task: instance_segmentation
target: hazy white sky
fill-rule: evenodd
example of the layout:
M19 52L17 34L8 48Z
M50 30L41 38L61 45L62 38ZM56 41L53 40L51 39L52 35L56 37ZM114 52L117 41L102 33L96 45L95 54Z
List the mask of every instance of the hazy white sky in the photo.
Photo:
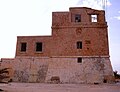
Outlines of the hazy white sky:
M97 9L102 9L102 1L104 0L0 0L0 43L0 58L13 58L15 55L16 44L17 36L21 36L26 35L24 36L33 35L50 35L51 33L51 26L52 20L51 22L52 17L51 15L53 11L68 11L69 9L69 7L81 7L79 6L89 7ZM120 8L118 4L120 3L120 0L107 0L107 2L106 15L109 28L110 52L111 59L112 65L114 69L120 71L120 50L120 38L119 33L120 35L119 29L118 31L120 24Z

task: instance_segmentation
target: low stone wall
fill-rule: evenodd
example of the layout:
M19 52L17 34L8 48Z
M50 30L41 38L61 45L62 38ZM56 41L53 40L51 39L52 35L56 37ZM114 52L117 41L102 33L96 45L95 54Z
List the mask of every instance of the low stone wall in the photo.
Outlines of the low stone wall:
M6 78L1 81L4 82L13 81L10 79L14 79L13 78L14 73L13 66L14 59L1 59L0 65L0 69L9 68L7 70L10 72L5 75L9 76L9 78Z
M44 82L45 80L46 75L48 67L49 58L39 58L33 57L35 58L24 57L26 58L16 58L13 60L7 59L3 59L2 62L2 66L6 65L4 66L8 67L10 65L12 68L14 72L13 71L12 80L15 82ZM9 65L6 64L9 63Z

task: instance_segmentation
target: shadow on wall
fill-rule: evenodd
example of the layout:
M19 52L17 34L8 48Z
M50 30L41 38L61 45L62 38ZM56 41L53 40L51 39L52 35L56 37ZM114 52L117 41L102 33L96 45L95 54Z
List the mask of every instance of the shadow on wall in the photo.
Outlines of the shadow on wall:
M10 76L9 75L9 69L11 68L2 68L4 69L0 69L0 83L3 82L5 82L5 79L9 80Z

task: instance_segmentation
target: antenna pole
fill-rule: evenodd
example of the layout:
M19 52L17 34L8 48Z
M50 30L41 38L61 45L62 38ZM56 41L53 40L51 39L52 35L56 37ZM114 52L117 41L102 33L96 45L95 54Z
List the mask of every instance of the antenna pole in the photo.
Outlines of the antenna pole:
M102 9L105 10L105 5L106 7L107 0L102 0Z

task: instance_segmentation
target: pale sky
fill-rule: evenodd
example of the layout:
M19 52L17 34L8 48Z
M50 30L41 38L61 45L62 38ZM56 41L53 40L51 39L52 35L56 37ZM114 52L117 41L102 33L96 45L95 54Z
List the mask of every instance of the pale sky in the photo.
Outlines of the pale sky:
M52 16L52 12L57 11L68 11L69 9L69 7L79 7L81 6L88 7L96 9L101 9L103 8L102 3L103 0L0 0L0 42L1 42L0 49L0 58L14 58L15 54L16 44L17 36L22 36L41 35L51 35L51 26L52 20L51 22ZM109 28L109 40L110 56L111 62L114 70L116 70L120 72L120 33L119 29L120 23L120 8L119 3L120 5L120 0L107 0L106 7L106 16Z

